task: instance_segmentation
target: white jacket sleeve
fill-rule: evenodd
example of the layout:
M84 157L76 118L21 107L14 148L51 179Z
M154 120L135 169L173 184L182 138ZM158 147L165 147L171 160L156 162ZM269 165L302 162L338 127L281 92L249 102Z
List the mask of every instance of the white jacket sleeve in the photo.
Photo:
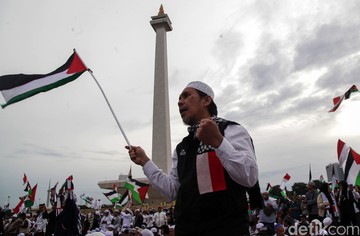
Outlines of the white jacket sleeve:
M229 125L224 132L224 136L223 140L221 144L215 151L221 162L224 167L229 174L232 179L239 184L247 187L251 187L257 182L258 178L258 170L255 153L252 143L251 138L245 128L240 125Z
M172 201L176 199L178 188L179 190L180 184L178 179L177 166L177 154L175 150L172 157L172 167L169 174L164 173L161 169L158 168L152 160L148 161L143 167L144 174L146 175L150 182L152 186L158 190Z

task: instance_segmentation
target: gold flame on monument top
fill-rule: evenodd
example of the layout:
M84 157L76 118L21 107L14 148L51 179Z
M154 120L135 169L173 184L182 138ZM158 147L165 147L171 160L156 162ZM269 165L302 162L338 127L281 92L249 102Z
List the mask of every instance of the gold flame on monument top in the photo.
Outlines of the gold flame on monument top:
M163 5L161 4L159 9L158 16L165 15L163 7Z

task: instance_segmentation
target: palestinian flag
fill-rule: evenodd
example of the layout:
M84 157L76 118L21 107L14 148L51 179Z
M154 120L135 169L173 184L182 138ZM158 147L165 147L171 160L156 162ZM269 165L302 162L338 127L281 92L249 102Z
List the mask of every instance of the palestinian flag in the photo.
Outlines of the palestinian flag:
M74 190L73 177L71 174L67 179L66 182L66 190Z
M80 198L85 201L85 203L92 206L94 199L93 198L88 196L83 193L83 194L80 195Z
M131 178L127 178L124 184L124 188L128 189L131 193L132 197L139 203L142 204L144 201L148 190L150 185L136 180Z
M63 85L72 81L79 77L81 74L87 70L87 68L83 63L78 55L74 52L66 62L66 63L54 71L47 74L16 74L0 76L0 90L6 102L5 104L1 105L3 109L4 108L9 105L20 101L35 95L39 93L48 91Z
M57 182L50 190L50 201L52 205L55 204L56 200L56 189L59 182Z
M352 85L352 86L344 95L335 97L333 100L334 107L330 110L329 111L329 112L333 112L337 110L338 106L339 107L343 100L349 99L352 92L357 92L358 90L356 86L354 85Z
M266 189L266 190L269 194L269 196L271 196L273 198L279 198L275 195L273 190L274 190L271 184L269 183L268 182Z
M114 190L111 191L107 193L103 193L113 204L117 203L120 199L118 192Z
M66 191L70 190L74 190L73 177L71 174L65 181L61 187L60 188L58 193L61 195L65 193Z
M33 205L35 201L36 192L37 188L37 184L31 189L30 189L24 203L26 208L33 206Z
M337 147L338 161L340 166L342 166L345 161L348 154L349 148L342 140L338 139Z
M357 153L351 148L350 149L345 166L345 177L344 177L348 184L356 185L360 185L360 155Z

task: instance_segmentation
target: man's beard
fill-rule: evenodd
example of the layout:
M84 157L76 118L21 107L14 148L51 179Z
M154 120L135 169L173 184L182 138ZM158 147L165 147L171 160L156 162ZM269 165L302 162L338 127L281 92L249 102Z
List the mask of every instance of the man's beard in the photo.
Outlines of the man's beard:
M190 116L184 119L182 119L184 124L190 126L197 124L199 122L196 122L194 118Z

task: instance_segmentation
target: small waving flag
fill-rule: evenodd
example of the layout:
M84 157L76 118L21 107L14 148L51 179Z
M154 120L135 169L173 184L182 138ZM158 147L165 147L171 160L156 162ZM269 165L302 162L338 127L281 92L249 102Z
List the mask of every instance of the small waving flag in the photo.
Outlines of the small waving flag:
M66 180L66 190L74 190L73 177L71 174Z
M74 52L66 62L66 63L54 71L47 74L16 74L0 76L0 90L6 102L5 104L1 105L3 109L4 108L9 105L20 101L35 95L42 92L46 92L53 89L66 84L78 78L81 74L87 70L87 68L83 63L80 58L75 51Z
M74 190L73 177L73 175L70 175L65 181L63 184L60 188L58 194L61 195L66 194L64 193L69 192L73 190Z
M59 182L57 182L50 190L50 202L53 206L55 204L56 200L56 189Z
M26 207L30 207L34 205L35 199L37 188L37 183L33 188L29 190L28 194L24 202L25 206Z
M118 192L114 190L111 191L106 193L102 193L114 204L117 203L120 199Z
M344 95L340 96L334 98L333 101L334 106L333 107L329 112L335 112L340 105L344 99L345 99L345 100L350 98L351 93L356 92L358 91L357 87L354 85L352 85L352 86Z
M131 193L132 197L139 203L142 204L144 201L148 190L150 185L131 178L127 178L125 181L124 186L124 188L128 189Z
M85 195L84 193L80 195L80 198L85 201L86 204L92 206L93 206L94 200L95 199L91 197L86 195L86 193Z

